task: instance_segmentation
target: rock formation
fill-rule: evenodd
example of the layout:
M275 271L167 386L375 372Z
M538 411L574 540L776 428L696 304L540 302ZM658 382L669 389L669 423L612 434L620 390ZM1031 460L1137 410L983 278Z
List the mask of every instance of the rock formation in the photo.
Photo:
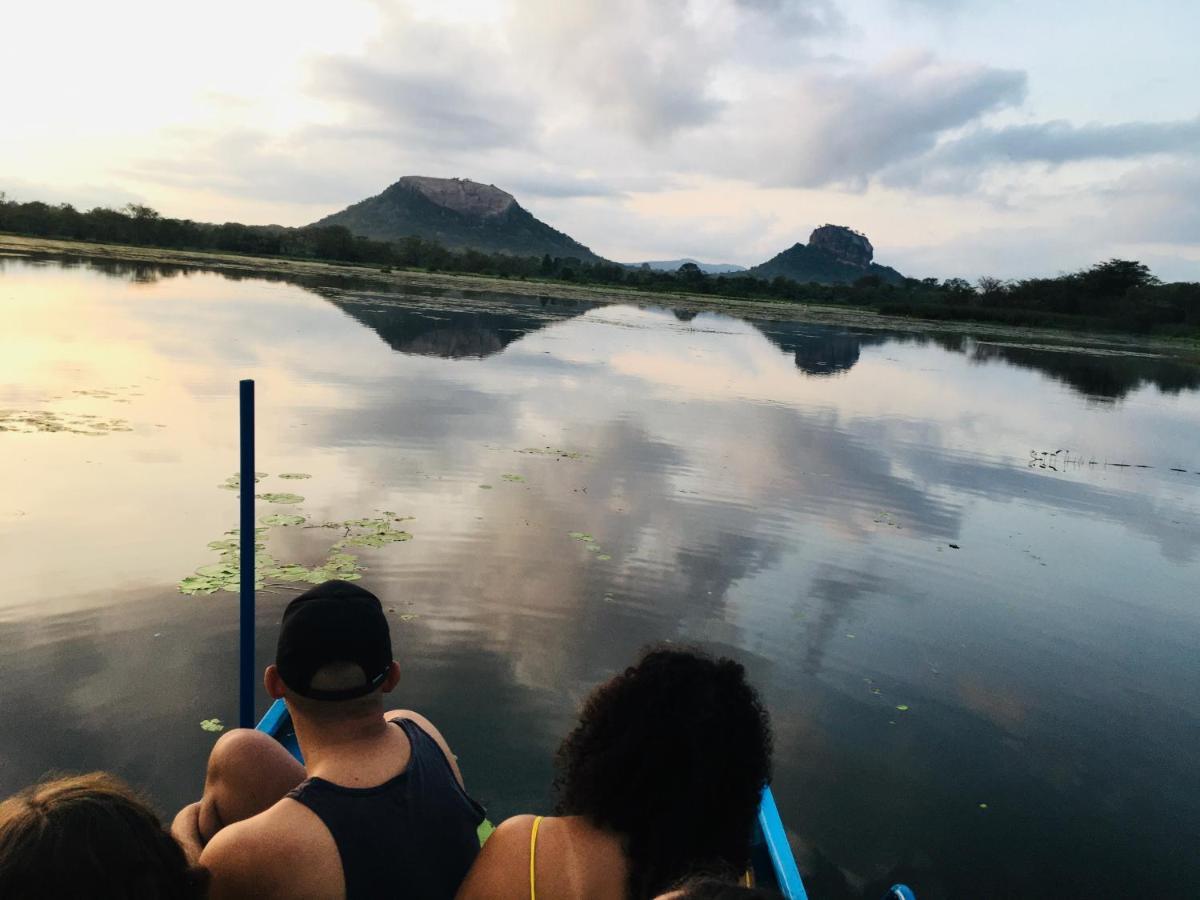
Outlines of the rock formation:
M835 259L857 268L866 269L873 260L873 248L869 240L862 234L844 226L826 224L811 232L808 246L823 251Z
M512 195L499 188L460 178L439 178L405 175L378 195L366 199L318 221L317 226L341 225L358 235L377 240L396 241L413 236L435 241L451 249L471 249L525 256L551 256L593 262L601 260L590 249L539 220L523 208Z

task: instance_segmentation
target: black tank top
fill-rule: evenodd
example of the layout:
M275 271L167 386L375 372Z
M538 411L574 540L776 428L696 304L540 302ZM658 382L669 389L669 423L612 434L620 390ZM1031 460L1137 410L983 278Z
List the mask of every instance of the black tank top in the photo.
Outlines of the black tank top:
M376 900L380 898L452 899L480 849L476 829L485 816L482 808L461 789L439 745L410 719L391 720L404 731L412 747L407 769L385 783L371 788L347 788L314 776L304 781L287 795L312 810L333 835L341 860L347 900Z

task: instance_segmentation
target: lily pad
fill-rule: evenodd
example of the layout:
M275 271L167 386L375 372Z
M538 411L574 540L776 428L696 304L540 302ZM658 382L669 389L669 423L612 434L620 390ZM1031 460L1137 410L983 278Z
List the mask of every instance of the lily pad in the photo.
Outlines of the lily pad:
M602 553L597 555L596 559L602 561L607 561L612 559L611 555Z
M911 708L906 704L900 704L895 707L898 711L904 712L909 710Z
M591 534L575 531L569 533L569 536L575 540L587 543L591 543L595 541L595 539Z
M282 473L277 476L278 478L288 480L297 480L308 479L312 477L311 474L305 473Z
M303 524L306 520L305 516L294 514L287 514L278 513L261 516L259 521L265 525L272 526L294 526Z
M256 498L270 503L279 504L297 504L304 501L304 497L293 493L281 492L269 492L256 495Z
M489 490L493 489L493 486L489 484L480 484L479 486L480 488L485 490Z
M525 481L525 478L518 474L506 473L501 476L503 480L507 481L520 483Z
M177 587L181 593L189 595L205 595L214 593L222 587L223 582L210 578L194 575L183 578Z
M219 718L201 720L200 726L204 731L211 732L219 732L223 731L225 727Z

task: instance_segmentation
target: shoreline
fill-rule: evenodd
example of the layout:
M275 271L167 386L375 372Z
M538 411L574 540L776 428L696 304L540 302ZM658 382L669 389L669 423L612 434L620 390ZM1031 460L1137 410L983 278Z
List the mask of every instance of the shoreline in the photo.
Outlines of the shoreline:
M825 304L756 300L677 293L648 292L609 286L574 285L556 281L521 280L459 273L434 273L412 270L383 271L371 264L320 261L31 237L0 233L0 257L17 257L33 254L51 254L152 265L171 265L278 278L351 277L389 287L507 293L515 295L670 308L684 311L723 313L737 317L828 325L854 329L930 334L970 335L984 342L1015 343L1050 350L1074 350L1102 354L1174 357L1200 364L1200 342L1187 339L1123 335L1118 333L999 325L994 323L935 320L885 315L863 308Z

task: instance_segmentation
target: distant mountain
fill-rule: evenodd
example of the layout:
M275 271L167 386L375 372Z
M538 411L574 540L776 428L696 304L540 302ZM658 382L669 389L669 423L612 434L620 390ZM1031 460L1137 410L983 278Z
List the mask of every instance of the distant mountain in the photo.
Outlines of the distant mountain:
M316 222L316 226L342 225L355 234L378 240L393 241L416 235L456 250L470 248L484 252L495 252L524 256L572 257L591 262L601 261L590 249L534 217L519 204L512 195L494 186L458 178L448 179L406 175L378 195L361 201Z
M706 274L725 274L746 271L746 267L734 264L720 264L706 263L690 258L681 258L681 259L661 261L651 261L640 263L629 263L621 264L628 268L638 268L645 266L658 271L676 271L681 266L687 263L692 263L696 265Z
M764 279L772 279L780 275L798 282L839 283L852 283L865 276L875 276L885 283L901 284L904 278L897 270L873 263L873 248L866 236L847 227L826 224L811 232L808 245L798 243L767 261L748 270L745 274Z

